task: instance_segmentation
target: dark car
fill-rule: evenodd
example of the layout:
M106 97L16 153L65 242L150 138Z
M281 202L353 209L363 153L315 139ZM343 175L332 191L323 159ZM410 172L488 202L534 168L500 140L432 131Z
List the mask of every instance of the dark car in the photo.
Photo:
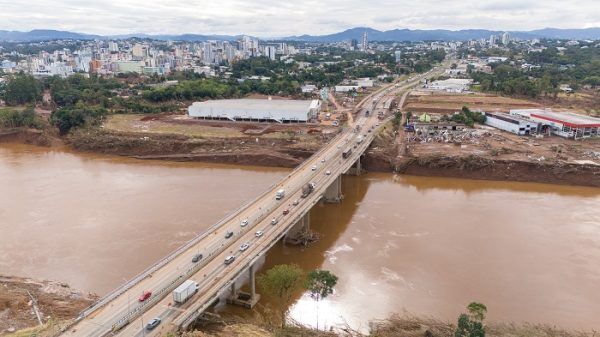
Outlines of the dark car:
M161 322L161 319L159 318L155 318L153 319L147 323L146 328L146 330L152 330L158 326Z
M228 265L232 263L233 261L234 263L235 257L236 256L228 256L225 260L225 264Z
M233 236L233 232L229 231L228 231L225 236L226 239L231 238Z
M289 214L289 209L285 209L283 212L283 215L285 215Z
M199 261L203 258L203 255L201 254L197 254L193 256L192 262L194 262L195 263Z

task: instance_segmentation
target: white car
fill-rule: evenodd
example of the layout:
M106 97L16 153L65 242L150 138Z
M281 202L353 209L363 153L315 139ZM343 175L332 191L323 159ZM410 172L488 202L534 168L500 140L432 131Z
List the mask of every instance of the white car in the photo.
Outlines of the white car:
M225 260L225 264L228 265L232 263L235 259L235 256L228 256Z
M325 163L326 160L323 158L321 161L321 163Z
M249 248L249 244L247 243L245 243L241 245L239 250L242 251L244 251L248 249Z
M274 217L271 221L271 225L276 225L278 222L279 221L275 218Z
M244 221L243 219L240 225L242 226L240 227L244 227L248 225L248 219L244 219Z
M264 233L260 230L256 232L255 235L257 238L262 236L263 234Z
M316 171L317 170L317 166L315 165L312 166L312 171Z
M331 171L328 170L328 172L327 170L325 174L327 175L331 175Z

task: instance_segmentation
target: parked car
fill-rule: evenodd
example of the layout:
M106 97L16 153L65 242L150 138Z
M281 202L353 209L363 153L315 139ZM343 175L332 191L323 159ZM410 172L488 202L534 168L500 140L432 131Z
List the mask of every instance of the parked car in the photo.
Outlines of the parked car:
M285 215L289 214L289 209L285 209L283 212L283 215Z
M151 296L152 292L147 290L146 291L145 290L139 298L139 301L142 302L146 300Z
M232 237L234 233L231 231L227 231L226 235L225 233L225 238L227 239Z
M201 254L195 254L192 260L192 262L196 263L200 261L203 257L203 255Z
M274 217L271 221L271 225L276 225L278 222L279 221L275 218Z
M249 248L249 244L247 243L245 243L241 245L239 250L242 251L244 251L248 249Z
M225 259L224 263L227 265L231 264L235 259L235 256L229 256Z
M264 233L260 230L256 232L255 235L257 238L262 236L263 234Z
M242 227L244 227L248 225L248 219L244 219L243 221L242 219L241 226Z
M161 322L161 319L157 317L149 321L146 326L146 330L152 330L158 326Z

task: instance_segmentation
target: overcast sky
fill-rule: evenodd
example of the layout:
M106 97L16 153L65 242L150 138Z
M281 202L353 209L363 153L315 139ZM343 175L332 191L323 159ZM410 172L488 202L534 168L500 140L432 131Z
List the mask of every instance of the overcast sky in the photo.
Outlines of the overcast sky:
M559 28L579 28L600 27L600 0L481 0L477 1L397 0L156 0L0 0L0 29L27 31L33 29L54 29L104 35L133 33L164 34L194 33L199 34L247 34L264 37L284 36L299 34L319 35L333 33L353 27L370 27L382 30L399 28L420 29L453 29L480 28L496 30L530 30L548 27Z

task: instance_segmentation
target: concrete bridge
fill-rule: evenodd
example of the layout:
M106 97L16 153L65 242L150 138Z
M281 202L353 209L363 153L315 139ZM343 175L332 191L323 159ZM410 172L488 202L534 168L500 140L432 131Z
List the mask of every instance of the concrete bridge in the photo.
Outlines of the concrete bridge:
M251 308L260 299L255 289L255 264L271 247L280 241L297 242L303 239L310 226L309 210L318 202L342 202L341 179L344 174L361 174L361 157L373 140L381 121L377 120L377 113L385 110L384 105L393 97L414 86L430 72L402 82L394 83L365 98L357 107L358 117L346 128L326 145L287 176L195 238L82 312L74 322L63 329L61 336L123 336L162 335L169 331L186 329L203 312L221 298L226 296L228 303L240 304ZM182 304L174 304L171 292L186 280L193 280L199 284L198 292ZM152 331L145 331L145 323L158 316L162 322ZM250 293L240 293L241 279L247 278L249 283ZM276 201L276 192L281 189L285 190L285 197ZM147 290L152 294L142 302L137 299ZM202 254L203 258L196 262L191 261L196 254ZM310 193L306 194L309 183L315 187ZM248 244L247 250L239 250L242 244ZM225 260L232 257L233 261L226 264Z

